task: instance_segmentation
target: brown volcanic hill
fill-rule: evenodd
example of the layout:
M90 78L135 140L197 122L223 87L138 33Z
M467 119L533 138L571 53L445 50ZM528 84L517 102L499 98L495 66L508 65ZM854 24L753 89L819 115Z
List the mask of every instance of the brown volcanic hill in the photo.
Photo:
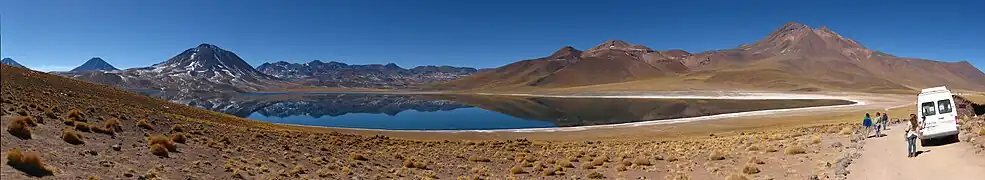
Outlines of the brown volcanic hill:
M519 62L496 69L498 77L482 73L456 81L437 85L438 89L484 89L507 86L512 87L565 87L607 84L657 78L682 78L668 75L684 74L684 80L717 86L723 85L754 89L795 90L817 90L822 89L856 91L911 91L924 88L944 85L950 88L985 92L985 73L966 62L945 62L921 59L898 57L866 48L858 42L840 35L826 27L816 28L790 21L759 41L734 48L692 54L682 50L656 51L641 45L633 45L623 41L611 40L583 52L580 61L551 69L539 69L535 66L523 65L530 62ZM542 72L538 74L518 73L520 72ZM496 81L499 79L511 79L515 81ZM520 71L516 67L532 68Z
M488 71L480 73L454 81L435 85L431 88L440 90L483 89L521 86L544 87L567 87L622 82L662 76L669 74L686 72L687 70L682 61L684 56L679 52L669 52L663 54L641 45L635 45L619 40L609 40L595 47L583 52L577 50L569 46L562 48L548 57L522 61L510 64Z
M795 85L800 81L836 89L863 90L886 89L918 89L944 85L951 88L983 91L985 87L985 74L968 63L956 63L910 58L901 58L866 48L856 41L842 36L825 27L814 29L802 24L791 22L774 31L760 41L732 49L695 54L685 61L690 70L712 75L710 83L733 82L772 86L781 81L789 85ZM778 74L771 76L759 77L764 79L751 80L748 76L762 76L762 71L771 71Z

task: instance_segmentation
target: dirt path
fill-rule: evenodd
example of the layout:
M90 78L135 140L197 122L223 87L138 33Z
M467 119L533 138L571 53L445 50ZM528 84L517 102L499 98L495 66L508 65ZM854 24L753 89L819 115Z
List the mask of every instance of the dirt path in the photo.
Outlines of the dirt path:
M931 179L947 180L978 179L985 177L985 155L975 153L971 146L965 143L954 143L937 146L923 147L917 146L918 152L923 152L916 158L906 158L906 143L903 138L903 126L898 125L892 127L884 137L866 139L862 156L849 166L850 173L847 179L872 180L891 179L895 180L904 179L924 180Z

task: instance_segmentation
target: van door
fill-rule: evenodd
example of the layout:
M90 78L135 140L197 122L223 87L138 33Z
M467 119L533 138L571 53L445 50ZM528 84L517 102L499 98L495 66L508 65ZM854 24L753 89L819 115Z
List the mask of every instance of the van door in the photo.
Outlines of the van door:
M953 102L949 99L937 100L937 107L938 113L936 117L940 125L948 125L947 127L957 127L956 116L956 112L954 109Z

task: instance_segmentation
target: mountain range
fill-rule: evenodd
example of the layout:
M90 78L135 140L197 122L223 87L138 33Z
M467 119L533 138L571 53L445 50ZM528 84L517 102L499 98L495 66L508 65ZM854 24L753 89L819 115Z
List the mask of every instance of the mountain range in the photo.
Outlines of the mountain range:
M682 50L670 50L660 51L618 40L610 40L584 51L569 46L563 47L547 57L520 61L453 81L432 85L427 88L435 90L484 90L564 88L580 87L630 89L637 87L656 87L664 89L694 89L698 86L707 86L752 89L811 91L826 89L861 91L910 91L923 88L944 85L953 89L985 91L985 74L966 61L956 62L944 62L924 59L899 57L866 48L856 41L842 36L826 27L814 28L794 22L789 22L756 42L728 49L692 53Z
M149 67L133 68L117 71L91 71L67 73L63 75L79 79L126 89L150 89L172 91L221 92L234 91L238 92L259 91L267 88L280 87L288 84L278 78L259 72L234 53L210 44L201 44L194 48L190 48L167 60Z
M26 67L22 65L10 58L2 58L4 59L0 59L0 63L12 66L19 67Z
M76 72L97 71L112 71L119 70L105 61L99 57L95 57L88 60L83 64L69 71L72 72Z
M408 70L391 63L387 64L351 65L334 61L326 63L315 60L310 62L301 64L281 61L273 63L265 63L257 67L259 71L273 76L299 84L309 86L372 88L407 88L419 85L452 80L471 75L479 71L475 68L444 66L418 66Z

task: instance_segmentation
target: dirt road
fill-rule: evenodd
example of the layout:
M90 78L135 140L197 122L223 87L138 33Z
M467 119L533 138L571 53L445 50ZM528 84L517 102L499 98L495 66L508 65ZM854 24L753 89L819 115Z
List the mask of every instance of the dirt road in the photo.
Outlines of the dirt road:
M888 130L887 136L867 139L861 157L848 167L850 173L847 179L854 180L881 180L885 179L900 180L904 179L923 180L964 180L981 179L985 178L985 154L976 154L970 145L963 143L954 143L936 146L922 147L918 144L917 149L920 153L918 157L912 158L907 158L906 143L903 137L905 126L897 125Z

